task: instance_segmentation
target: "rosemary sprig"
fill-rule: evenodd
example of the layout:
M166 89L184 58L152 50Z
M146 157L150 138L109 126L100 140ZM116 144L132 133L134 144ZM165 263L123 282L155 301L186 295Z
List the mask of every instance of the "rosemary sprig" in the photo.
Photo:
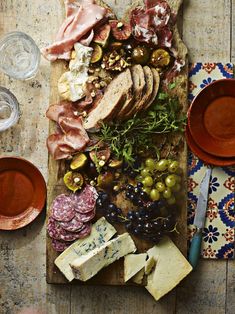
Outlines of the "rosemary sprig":
M116 122L111 124L101 123L101 127L98 136L101 140L109 144L116 158L125 160L130 166L134 161L134 155L141 150L145 151L152 150L158 158L159 154L159 151L154 141L155 135L166 134L172 132L182 132L184 129L186 118L185 114L181 114L180 105L178 99L169 97L166 93L160 93L156 100L149 110L142 115L135 115L130 119L121 123Z

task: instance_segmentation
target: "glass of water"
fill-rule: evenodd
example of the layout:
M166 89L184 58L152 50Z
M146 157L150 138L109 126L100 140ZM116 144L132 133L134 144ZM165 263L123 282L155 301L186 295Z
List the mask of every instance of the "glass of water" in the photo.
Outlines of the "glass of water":
M5 88L0 86L0 132L5 130L13 126L17 123L18 120L20 115L19 106L18 102L16 98L9 90Z
M9 76L16 79L23 80L29 79L35 76L38 70L40 62L40 51L36 44L32 38L26 34L21 32L12 32L7 34L7 35L0 39L0 70Z

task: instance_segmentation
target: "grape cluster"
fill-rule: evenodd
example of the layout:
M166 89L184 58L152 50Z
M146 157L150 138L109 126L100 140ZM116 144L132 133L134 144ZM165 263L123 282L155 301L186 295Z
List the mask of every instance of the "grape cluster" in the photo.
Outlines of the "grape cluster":
M168 204L172 205L176 203L175 193L179 192L181 188L181 177L177 173L179 170L179 165L178 161L175 161L164 159L157 161L151 158L147 158L143 164L142 169L140 173L135 179L143 183L143 191L147 193L152 201L156 201L162 199L160 198L166 199Z
M139 184L135 187L127 184L127 189L126 194L130 193L129 197L131 198L131 194L135 196L137 201L142 201L141 208L139 205L138 210L130 210L124 217L122 210L110 201L108 194L106 192L100 191L96 203L97 210L103 214L109 222L114 223L124 223L127 231L139 237L157 244L160 241L164 234L171 232L175 229L176 223L175 219L172 213L171 214L163 215L163 211L166 211L166 205L167 205L165 200L150 202L143 201L142 199L146 199L146 193L143 195L142 186L143 185Z
M127 214L127 219L125 222L126 229L131 233L148 241L155 243L155 244L159 242L165 234L171 232L175 230L176 222L174 217L172 214L165 217L161 217L161 206L164 206L163 202L159 202L155 201L155 202L149 204L149 206L142 208L137 211L129 211Z

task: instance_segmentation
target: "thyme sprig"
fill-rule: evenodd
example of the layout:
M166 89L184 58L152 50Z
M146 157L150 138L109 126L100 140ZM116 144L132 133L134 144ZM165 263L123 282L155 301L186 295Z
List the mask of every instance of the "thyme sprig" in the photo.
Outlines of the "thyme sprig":
M159 152L155 142L156 138L156 135L165 134L172 132L182 132L185 126L186 118L185 114L181 113L180 105L178 99L169 97L166 93L160 93L156 100L149 110L142 115L135 115L130 119L121 123L116 122L111 124L101 123L101 127L98 136L101 140L109 144L116 158L120 159L124 159L127 163L132 164L134 161L134 155L141 150L147 151L148 150L153 150L157 156L159 156Z

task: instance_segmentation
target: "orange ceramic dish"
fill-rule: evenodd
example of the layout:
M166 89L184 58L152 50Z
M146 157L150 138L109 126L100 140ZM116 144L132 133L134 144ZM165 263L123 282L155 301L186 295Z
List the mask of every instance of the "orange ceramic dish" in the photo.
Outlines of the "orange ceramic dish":
M2 157L0 160L0 230L13 230L24 227L34 220L37 217L44 207L46 199L46 185L43 177L39 170L34 165L28 161L17 157Z
M210 165L219 166L223 167L226 166L230 166L235 165L235 157L233 158L223 158L208 154L208 153L200 149L200 148L195 142L189 130L188 125L186 128L186 137L187 143L191 150L196 156L207 164Z
M191 135L198 146L206 152L212 155L225 158L230 157L235 157L235 83L235 79L223 79L214 82L207 86L196 96L189 109L188 114L188 123Z

